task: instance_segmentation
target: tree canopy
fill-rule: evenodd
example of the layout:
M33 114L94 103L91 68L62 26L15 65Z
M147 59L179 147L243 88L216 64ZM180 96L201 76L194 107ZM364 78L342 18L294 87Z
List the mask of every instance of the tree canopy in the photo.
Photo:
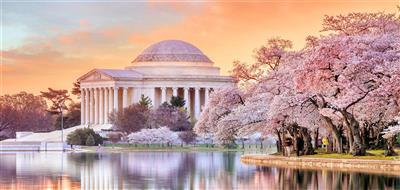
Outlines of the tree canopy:
M47 107L46 102L41 96L37 96L25 92L21 92L13 95L6 95L0 96L0 131L1 135L8 137L15 137L15 132L20 131L46 131L52 129L52 119L48 112L46 111Z
M48 88L48 91L41 91L41 96L46 99L52 103L48 110L51 114L59 114L60 112L60 110L62 110L66 109L66 105L67 101L71 101L71 99L68 93L68 90L58 90L50 88Z

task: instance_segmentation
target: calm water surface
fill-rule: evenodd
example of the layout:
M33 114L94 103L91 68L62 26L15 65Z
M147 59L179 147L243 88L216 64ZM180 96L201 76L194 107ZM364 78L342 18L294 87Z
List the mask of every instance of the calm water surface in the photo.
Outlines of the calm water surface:
M393 176L359 173L353 173L330 171L305 170L269 167L259 167L242 164L240 160L241 153L235 152L144 152L118 153L75 153L38 152L34 153L0 153L0 189L32 189L36 190L43 189L247 189L353 189L400 189L400 176Z

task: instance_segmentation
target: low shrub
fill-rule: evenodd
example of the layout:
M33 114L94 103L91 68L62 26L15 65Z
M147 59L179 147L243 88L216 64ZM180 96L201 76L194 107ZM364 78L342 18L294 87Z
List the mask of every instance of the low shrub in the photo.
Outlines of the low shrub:
M93 136L89 134L88 138L86 139L86 143L84 143L88 146L92 146L96 145L95 142L94 137Z
M71 145L83 145L92 146L103 143L103 140L101 136L93 131L93 129L87 128L81 128L83 129L78 129L74 131L67 136L67 143Z

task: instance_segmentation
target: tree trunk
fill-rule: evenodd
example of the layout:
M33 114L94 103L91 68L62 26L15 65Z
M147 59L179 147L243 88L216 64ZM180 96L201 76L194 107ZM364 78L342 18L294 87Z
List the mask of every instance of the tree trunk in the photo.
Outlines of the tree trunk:
M371 133L373 147L371 148L376 149L381 148L380 143L380 134L382 131L377 129L373 130L375 129L373 127L371 130L372 135Z
M334 141L331 135L329 135L328 138L328 142L329 142L327 146L327 151L328 153L332 153L333 151L333 146L335 145L334 142Z
M332 152L337 152L336 147L337 147L337 143L338 143L336 139L334 138L332 138L332 144L331 142L332 146Z
M336 147L335 148L338 154L339 153L343 153L343 148L341 141L342 143L342 141L341 137L342 138L338 129L333 123L331 119L328 117L323 116L324 119L328 125L327 125L330 130L332 131L333 137L335 140L336 141L340 143L336 143Z
M365 149L368 149L369 147L369 128L368 126L364 126L360 128L361 141L362 143L365 147Z
M394 151L393 144L394 146L395 137L392 137L388 139L385 139L385 148L384 155L387 156L394 156L398 154Z
M280 134L279 130L275 129L275 132L278 138L278 141L276 145L277 147L277 152L280 153L284 151L283 148L282 143L283 143L281 134Z
M319 132L319 128L316 128L316 130L314 130L314 149L316 149L320 146L318 144Z
M291 140L293 143L293 149L297 157L298 156L299 156L298 142L297 131L296 133L297 129L293 129L292 131L288 130L288 134L292 140ZM287 138L289 137L285 137L285 139Z
M341 111L341 112L344 118L344 123L348 130L350 130L351 134L351 135L353 138L353 145L351 149L350 148L350 153L354 156L364 156L366 153L365 145L364 145L361 137L361 133L358 121L355 119L353 115L348 112L344 110Z
M343 146L344 137L341 135L339 136L339 140L340 141L336 140L336 144L335 146L336 152L341 154L342 153L344 152L343 148L344 144Z
M349 130L347 130L347 134L348 146L348 153L352 152L350 151L353 150L353 144L354 140L352 139L354 139L351 131Z
M304 143L303 147L304 147L302 152L303 152L304 155L310 155L315 153L314 150L313 146L312 145L312 139L308 129L302 127L300 131L301 131L301 135L303 139Z
M363 156L366 154L366 150L361 138L359 124L358 126L358 122L354 121L351 121L350 124L350 128L352 132L353 136L353 149L351 150L351 154L354 156Z

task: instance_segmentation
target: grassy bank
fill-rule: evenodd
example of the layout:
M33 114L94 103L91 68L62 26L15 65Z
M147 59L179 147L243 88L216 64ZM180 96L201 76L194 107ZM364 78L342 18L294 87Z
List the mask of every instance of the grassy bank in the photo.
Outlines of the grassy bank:
M295 156L289 157L268 155L258 154L246 154L241 157L241 161L246 164L253 165L271 167L276 167L296 169L319 170L330 170L348 172L359 172L394 175L398 176L400 173L400 159L393 157L383 157L380 155L381 151L375 151L377 155L372 155L361 157L353 157L350 155L324 154L318 154L310 156L301 156L297 157Z
M353 156L349 154L328 153L327 153L321 150L317 150L317 154L311 155L306 155L301 157L312 158L323 158L342 159L359 159L378 160L400 160L400 149L396 149L395 151L396 151L398 155L396 156L384 156L384 150L367 150L367 154L364 156Z

